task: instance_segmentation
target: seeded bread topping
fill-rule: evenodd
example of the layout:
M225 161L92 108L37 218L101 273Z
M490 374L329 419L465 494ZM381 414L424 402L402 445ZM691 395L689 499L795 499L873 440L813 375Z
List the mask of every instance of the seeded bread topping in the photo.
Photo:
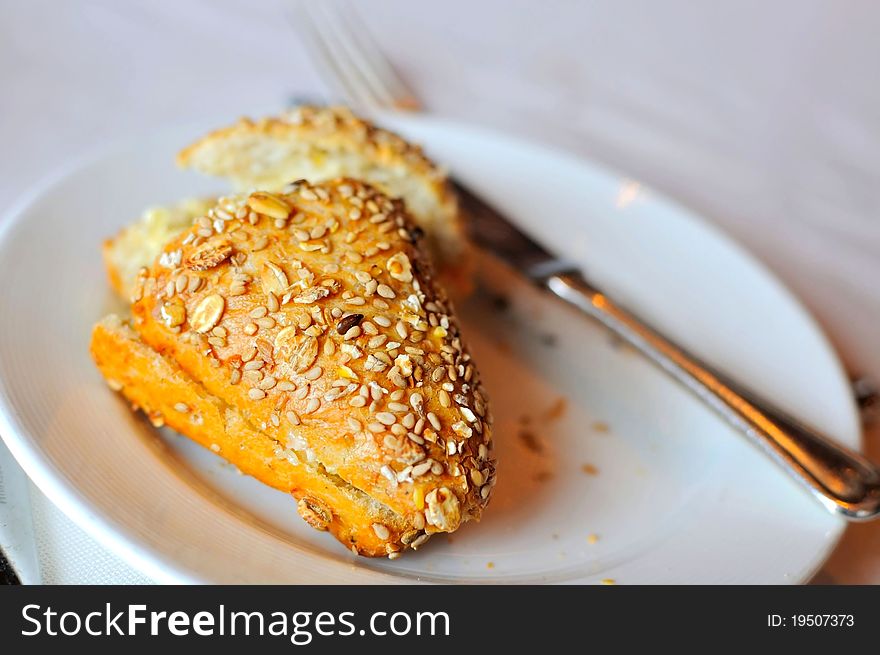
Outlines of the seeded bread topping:
M302 179L317 182L347 177L363 180L390 196L403 199L413 220L424 232L424 241L446 283L455 291L462 292L469 287L468 249L456 197L444 171L425 156L419 147L358 117L346 108L302 106L277 116L255 120L244 118L234 124L208 134L179 153L178 165L225 179L239 192L261 191L280 192L291 180ZM104 244L104 260L114 288L125 298L129 295L138 269L152 264L165 243L188 228L193 218L204 214L211 205L200 201L186 201L172 207L153 209ZM263 208L266 216L272 216L271 200L266 200Z
M306 106L297 107L277 116L255 120L243 118L233 125L214 131L183 150L178 156L178 165L231 180L237 191L265 190L278 191L292 180L300 178L318 182L344 176L366 181L390 196L403 198L415 223L425 231L429 251L441 268L461 265L466 250L456 197L443 170L427 158L420 147L359 117L345 107Z
M397 556L405 547L419 548L432 533L454 531L465 521L479 518L496 480L491 440L491 418L476 368L461 338L459 327L420 243L420 234L401 204L362 182L342 179L322 184L292 183L278 193L259 192L224 198L163 249L153 265L139 273L132 299L132 322L140 348L154 352L214 402L224 405L248 431L273 444L273 457L290 469L284 476L251 467L257 476L296 495L300 514L313 528L328 530L359 554ZM112 354L102 351L95 356L104 372L135 404L173 407L175 427L188 434L186 418L195 410L186 399L161 398L129 376L123 381L113 370ZM236 463L238 455L231 447L240 429L222 428L227 437L218 453ZM168 413L147 407L155 420L168 420Z

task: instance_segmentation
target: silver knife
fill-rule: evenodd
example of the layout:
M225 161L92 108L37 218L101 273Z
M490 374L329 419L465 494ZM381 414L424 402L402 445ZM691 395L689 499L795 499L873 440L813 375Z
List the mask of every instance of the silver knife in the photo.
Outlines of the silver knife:
M618 337L629 344L689 390L745 436L802 485L828 510L852 521L868 520L880 516L880 469L858 453L841 445L775 407L769 402L710 367L621 307L594 285L587 281L576 265L558 258L516 227L503 215L458 181L453 181L464 211L467 216L471 239L479 246L499 257L514 269L584 314L598 321Z
M24 584L41 584L41 579L34 535L30 499L29 484L25 474L13 457L1 439L0 441L0 559L5 559L12 571L0 571L5 574L9 582Z

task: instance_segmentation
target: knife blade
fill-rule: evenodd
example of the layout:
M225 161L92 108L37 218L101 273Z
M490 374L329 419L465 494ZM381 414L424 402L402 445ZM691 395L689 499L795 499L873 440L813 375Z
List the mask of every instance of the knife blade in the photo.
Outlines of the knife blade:
M17 579L19 584L40 584L41 580L35 542L31 510L29 484L26 476L4 443L0 439L0 556L8 562L11 572ZM12 584L16 583L12 576L8 575Z
M497 256L516 271L583 314L597 321L682 385L768 456L803 487L830 512L854 521L868 520L880 517L880 468L855 451L842 445L776 407L770 402L708 365L616 303L597 287L587 281L577 265L555 256L517 227L505 216L461 183L453 181L471 238L476 245Z
M572 262L555 256L528 235L517 228L508 218L460 181L453 179L452 184L458 196L461 207L467 218L466 225L472 242L497 256L514 269L539 285L547 278L555 274L578 271L578 266Z

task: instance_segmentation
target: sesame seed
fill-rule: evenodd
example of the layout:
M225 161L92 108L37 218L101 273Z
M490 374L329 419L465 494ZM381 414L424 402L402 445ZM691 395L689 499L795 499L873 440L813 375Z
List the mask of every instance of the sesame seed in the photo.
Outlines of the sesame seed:
M427 534L423 534L411 543L411 549L416 550L421 546L431 537Z
M189 407L185 403L179 402L174 405L174 409L178 412L182 413L186 413L189 412Z
M385 335L377 335L369 340L367 344L369 348L373 349L381 347L387 341L388 337Z
M388 285L384 284L380 284L377 288L376 292L384 298L391 299L395 298L396 296L395 292Z
M315 366L302 374L303 377L308 380L315 380L319 378L322 374L323 370L321 366Z
M175 281L175 289L177 293L181 293L187 288L189 280L187 274L180 274Z
M390 537L390 532L388 528L384 525L377 523L373 523L372 528L377 537L382 540L388 540Z
M405 405L398 402L390 402L388 405L388 409L393 412L407 412L409 408Z
M388 412L378 412L375 418L381 423L388 426L392 425L396 422L396 418L393 413Z
M435 430L440 431L441 429L441 424L437 415L433 412L429 412L426 417L432 426Z
M431 468L432 464L432 460L427 460L414 466L411 473L413 478L419 477L427 473Z
M277 385L277 380L271 376L267 376L262 380L257 385L259 389L265 390L269 390L273 388Z
M300 418L295 412L291 411L287 411L285 415L287 419L291 424L295 426L299 426L301 422Z
M248 391L248 395L251 400L258 400L262 399L266 397L266 392L261 389L257 388L252 388Z
M256 323L259 327L268 329L275 328L276 322L272 317L266 316L264 317L255 319L254 323Z
M303 413L310 414L314 412L319 408L320 404L320 400L317 398L310 398L307 402L305 407Z

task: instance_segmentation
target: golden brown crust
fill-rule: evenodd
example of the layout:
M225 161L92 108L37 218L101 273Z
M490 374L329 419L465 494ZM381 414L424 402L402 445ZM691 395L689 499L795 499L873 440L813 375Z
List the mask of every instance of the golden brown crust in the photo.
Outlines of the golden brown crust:
M102 256L110 284L119 296L128 300L140 269L153 263L166 243L192 225L192 221L206 212L217 200L193 198L181 201L167 207L155 207L145 210L138 220L128 225L113 237L105 241L102 246Z
M495 468L491 448L491 422L476 370L461 341L458 326L402 205L357 180L339 180L321 185L296 182L279 195L259 192L224 201L166 248L154 264L138 281L133 308L134 326L143 342L175 364L209 395L239 412L255 432L303 454L307 462L361 491L398 519L372 527L378 539L401 548L423 542L419 532L451 532L468 519L478 519L494 484ZM316 503L300 503L300 511L312 524L324 522L327 508L335 515L338 500L314 493ZM313 493L310 484L300 485L298 498ZM184 424L173 426L192 437L193 429ZM239 453L219 452L236 464ZM360 544L359 553L376 554Z
M305 453L297 453L252 427L240 412L209 393L189 376L173 360L162 356L142 342L132 328L112 314L94 327L90 353L113 389L121 392L135 408L143 411L157 427L166 425L234 463L240 471L297 498L300 514L316 529L328 531L344 544L365 556L384 556L401 551L400 540L413 527L401 517L373 502L362 493L305 463ZM374 525L388 528L388 538L380 539Z
M421 148L357 116L345 107L300 106L278 116L255 120L243 118L233 125L214 131L181 151L177 159L179 166L193 168L207 174L230 178L240 192L258 189L277 191L293 180L303 178L315 183L342 176L356 178L371 184L393 197L402 197L416 223L426 231L429 248L441 270L463 265L466 244L456 196L444 171L424 155Z

